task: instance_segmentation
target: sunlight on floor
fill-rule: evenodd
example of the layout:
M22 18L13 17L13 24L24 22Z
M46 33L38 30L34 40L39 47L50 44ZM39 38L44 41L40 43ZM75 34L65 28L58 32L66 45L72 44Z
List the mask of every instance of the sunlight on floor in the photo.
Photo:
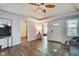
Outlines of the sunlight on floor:
M43 36L43 42L45 43L49 42L47 40L47 36Z
M48 47L48 45L47 36L43 36L43 42L42 40L43 44L43 49L47 49Z

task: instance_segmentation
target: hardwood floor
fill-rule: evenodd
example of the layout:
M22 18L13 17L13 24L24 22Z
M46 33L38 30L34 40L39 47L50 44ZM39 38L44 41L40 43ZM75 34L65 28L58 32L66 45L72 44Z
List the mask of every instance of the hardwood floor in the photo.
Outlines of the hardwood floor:
M54 42L49 42L41 40L36 40L29 42L27 42L25 38L22 38L22 43L19 45L14 46L11 48L3 49L5 50L0 51L0 56L63 56L66 51L61 44Z

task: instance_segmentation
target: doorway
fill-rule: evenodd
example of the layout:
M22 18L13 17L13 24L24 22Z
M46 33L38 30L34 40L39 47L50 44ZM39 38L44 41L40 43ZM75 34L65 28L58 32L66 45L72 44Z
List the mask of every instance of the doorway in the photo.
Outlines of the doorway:
M43 23L42 30L43 30L42 34L43 32L43 41L46 42L47 42L47 38L48 40L47 36L48 28L47 24L48 25L47 23Z
M23 21L21 24L21 42L26 42L28 37L27 31L28 27L27 28L28 24L26 21Z

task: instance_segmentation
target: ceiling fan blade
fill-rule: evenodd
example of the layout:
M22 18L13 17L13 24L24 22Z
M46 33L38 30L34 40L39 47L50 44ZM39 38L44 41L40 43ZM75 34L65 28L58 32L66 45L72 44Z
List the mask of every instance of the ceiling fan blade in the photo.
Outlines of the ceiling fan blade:
M29 4L37 6L39 6L39 4L33 3L29 3Z
M56 5L48 4L44 6L47 8L54 8L55 6Z

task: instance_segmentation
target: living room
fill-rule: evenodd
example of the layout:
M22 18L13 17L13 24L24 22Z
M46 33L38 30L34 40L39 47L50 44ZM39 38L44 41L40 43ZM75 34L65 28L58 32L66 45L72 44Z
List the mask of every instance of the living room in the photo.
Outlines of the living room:
M54 56L54 55L58 56L62 55L64 56L69 55L73 55L75 54L70 54L70 52L72 48L69 48L69 41L74 37L78 36L78 32L79 12L78 13L79 8L78 6L79 4L74 4L66 3L68 4L62 3L39 3L41 4L35 3L30 3L26 4L22 3L13 3L15 4L11 3L10 4L8 3L0 3L0 22L1 20L0 24L3 25L5 25L10 24L11 28L11 35L7 36L3 35L3 37L1 37L0 43L2 51L1 51L0 55L29 55L29 56L33 55L36 56L40 55L41 56L45 55L48 56ZM28 25L26 26L28 27L24 30L20 30L26 27L21 23L25 24L24 23ZM62 52L62 50L64 50L66 49L68 51ZM8 53L8 52L5 51L7 50L9 51L9 54ZM75 55L79 55L77 52ZM11 21L6 21L6 20L10 20ZM6 48L8 47L8 49L4 49ZM65 45L65 47L62 46ZM26 34L23 33L25 33L26 31ZM14 51L17 50L19 51ZM23 38L24 36L24 40ZM76 39L78 39L77 37ZM30 52L27 52L28 51ZM14 52L16 53L13 53ZM26 30L27 29L27 31Z

